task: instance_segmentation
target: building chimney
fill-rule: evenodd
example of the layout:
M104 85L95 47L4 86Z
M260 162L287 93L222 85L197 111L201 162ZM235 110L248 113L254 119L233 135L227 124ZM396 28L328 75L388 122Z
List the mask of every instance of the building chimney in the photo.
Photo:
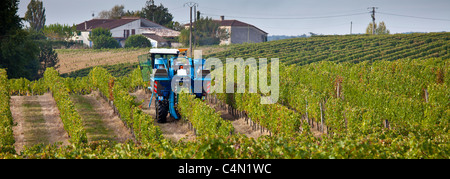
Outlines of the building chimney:
M222 22L223 20L224 22L224 16L220 16Z
M87 21L85 21L85 30L87 30Z

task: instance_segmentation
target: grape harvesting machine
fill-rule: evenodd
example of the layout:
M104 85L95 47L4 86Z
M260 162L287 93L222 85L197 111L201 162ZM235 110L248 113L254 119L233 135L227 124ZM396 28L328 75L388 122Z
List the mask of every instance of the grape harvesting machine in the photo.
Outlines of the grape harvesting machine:
M179 91L186 91L198 98L206 99L207 93L209 93L211 78L207 75L211 73L210 70L204 70L205 59L193 59L186 56L186 49L151 49L148 54L142 55L138 57L143 80L149 84L148 88L151 92L151 98L149 104L149 109L155 96L156 121L160 123L166 122L167 115L170 114L171 117L178 120L180 116L177 109Z

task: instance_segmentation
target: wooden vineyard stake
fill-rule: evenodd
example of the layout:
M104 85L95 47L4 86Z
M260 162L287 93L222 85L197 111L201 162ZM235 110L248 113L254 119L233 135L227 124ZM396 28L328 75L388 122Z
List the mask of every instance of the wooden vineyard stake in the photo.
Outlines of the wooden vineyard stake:
M388 120L383 120L384 127L388 129L390 129L390 124Z
M308 115L308 102L306 99L306 111L305 109L306 113L306 119L309 125L311 125Z
M323 115L322 104L323 103L319 102L320 108L320 112L321 122L320 131L323 132L324 132L323 129Z
M338 81L337 86L337 98L341 97L340 96L340 84Z

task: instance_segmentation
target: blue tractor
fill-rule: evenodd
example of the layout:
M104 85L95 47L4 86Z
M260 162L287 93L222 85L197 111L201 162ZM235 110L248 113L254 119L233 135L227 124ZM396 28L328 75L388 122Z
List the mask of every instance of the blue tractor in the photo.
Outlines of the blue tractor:
M144 81L148 81L150 86L148 88L152 93L149 105L149 109L153 98L155 96L156 119L158 123L165 123L168 114L176 120L181 119L177 109L178 99L178 93L182 90L191 94L193 94L198 98L205 100L210 88L211 79L207 75L211 72L208 70L204 70L205 59L192 59L185 56L186 49L151 49L148 55L139 56L140 67Z

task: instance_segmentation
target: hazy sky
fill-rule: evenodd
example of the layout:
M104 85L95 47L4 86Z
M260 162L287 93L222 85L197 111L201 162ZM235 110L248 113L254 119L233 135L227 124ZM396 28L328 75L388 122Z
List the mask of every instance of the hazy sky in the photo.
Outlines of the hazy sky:
M388 29L393 33L410 32L431 32L450 31L450 0L155 0L155 4L163 4L174 15L174 20L183 23L189 23L189 8L182 6L187 2L196 2L198 6L197 10L201 11L203 15L218 19L220 15L224 15L226 19L236 19L256 26L272 35L299 35L311 32L318 34L349 34L351 21L353 24L352 33L365 33L365 29L372 20L369 12L368 7L378 7L376 15L376 22L384 21ZM46 11L46 24L58 23L63 24L78 24L92 18L92 12L96 15L103 10L109 10L115 5L124 5L126 10L141 10L147 0L43 0ZM19 7L19 14L22 18L26 11L26 7L30 0L20 0Z

